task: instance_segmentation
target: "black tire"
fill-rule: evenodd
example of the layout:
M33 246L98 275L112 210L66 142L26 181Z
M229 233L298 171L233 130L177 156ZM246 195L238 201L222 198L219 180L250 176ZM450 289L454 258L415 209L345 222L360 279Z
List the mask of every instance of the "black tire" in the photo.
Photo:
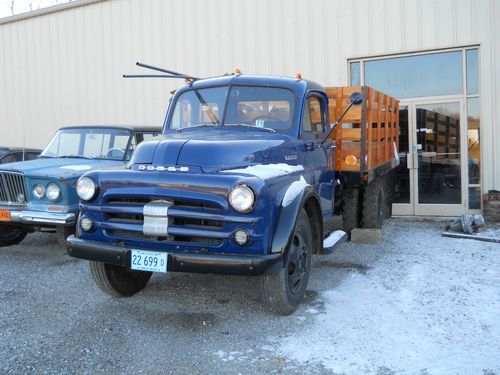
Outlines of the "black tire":
M360 193L359 189L355 188L348 188L344 190L343 199L343 230L347 233L349 237L352 229L360 227Z
M16 245L23 241L26 236L29 233L22 229L9 227L8 226L0 228L0 247L4 247L9 246Z
M313 232L306 211L302 209L295 225L292 241L288 249L286 263L280 273L261 276L261 290L264 302L268 309L275 314L284 315L292 314L298 308L304 297L306 290L311 268L311 260L313 252Z
M361 220L363 228L380 229L382 228L384 217L384 192L380 182L378 181L373 181L366 187L363 195L362 214Z
M384 196L384 202L383 206L384 210L384 219L388 219L392 217L392 207L394 195L394 175L392 172L387 174L384 178L384 186L383 190Z
M59 246L60 246L65 249L67 248L67 243L66 238L75 233L75 227L76 226L73 225L69 226L57 226L56 229L56 233L57 239Z
M129 297L143 290L152 276L152 272L146 272L131 270L118 266L107 264L100 262L90 261L90 270L96 284L103 292L114 297Z

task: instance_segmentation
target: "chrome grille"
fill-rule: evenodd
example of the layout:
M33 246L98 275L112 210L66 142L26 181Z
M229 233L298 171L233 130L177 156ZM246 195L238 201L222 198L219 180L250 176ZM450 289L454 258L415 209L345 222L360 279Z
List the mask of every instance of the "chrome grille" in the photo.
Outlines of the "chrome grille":
M9 172L0 172L0 204L15 205L26 205L28 197L25 185L24 178L23 174L19 173Z
M207 245L218 245L222 243L222 238L216 234L222 231L223 224L217 217L220 212L220 208L217 204L203 203L197 203L175 199L171 199L172 203L170 223L171 226L184 229L201 230L200 234L196 234L189 236L178 234L171 235L164 237L155 237L143 235L142 231L132 230L127 230L119 224L129 224L141 229L144 222L143 208L144 204L148 203L153 199L147 198L111 198L104 205L106 213L106 223L117 224L119 228L107 229L110 235L132 239L156 241L162 242L164 241L178 243L195 243ZM205 218L191 218L189 211L195 210L198 214L204 213L209 217ZM123 209L114 211L118 207ZM128 212L127 208L134 208ZM216 238L211 237L214 234ZM201 234L205 233L207 236Z

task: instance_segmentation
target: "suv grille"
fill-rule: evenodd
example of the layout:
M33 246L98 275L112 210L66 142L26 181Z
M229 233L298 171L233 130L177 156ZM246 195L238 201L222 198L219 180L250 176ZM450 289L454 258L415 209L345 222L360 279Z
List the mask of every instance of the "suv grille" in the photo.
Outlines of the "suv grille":
M0 204L14 205L18 205L22 206L26 205L28 197L24 181L24 177L22 173L4 172L0 172Z

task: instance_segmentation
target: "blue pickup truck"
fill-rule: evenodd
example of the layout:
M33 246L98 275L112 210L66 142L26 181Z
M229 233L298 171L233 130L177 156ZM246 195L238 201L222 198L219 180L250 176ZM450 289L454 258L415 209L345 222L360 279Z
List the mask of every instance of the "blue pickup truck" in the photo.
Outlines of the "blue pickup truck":
M59 243L63 246L68 235L74 232L75 225L79 210L79 200L75 188L78 178L89 170L125 166L137 145L144 140L152 138L161 132L157 127L120 126L75 126L61 128L38 158L21 162L0 165L0 247L13 245L21 242L28 233L36 231L57 232Z
M68 238L69 256L89 260L93 278L102 291L116 297L130 296L145 288L153 272L186 272L254 275L259 277L264 301L271 311L278 314L289 314L295 311L303 299L311 270L312 254L324 254L346 237L343 232L325 233L324 224L336 211L335 192L340 181L335 175L334 159L335 143L330 136L334 124L330 124L326 89L319 84L300 79L235 74L211 79L190 80L174 94L165 119L163 133L160 138L139 145L127 169L88 172L78 180L77 191L81 199L81 210L76 233ZM353 95L352 104L360 104L363 100L361 95Z

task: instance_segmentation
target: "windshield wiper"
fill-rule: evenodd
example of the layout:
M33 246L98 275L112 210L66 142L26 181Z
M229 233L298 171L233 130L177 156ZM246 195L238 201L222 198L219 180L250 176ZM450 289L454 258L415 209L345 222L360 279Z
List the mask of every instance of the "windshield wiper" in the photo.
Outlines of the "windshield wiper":
M91 160L95 159L91 157L87 157L78 155L66 155L62 156L59 156L59 158L72 158L83 159Z
M239 127L255 129L262 130L274 133L276 132L276 130L271 128L262 127L258 127L253 125L236 123L234 124L224 124L225 127Z
M181 128L180 128L175 131L180 132L181 132L185 130L195 129L199 128L210 127L216 127L217 125L218 124L214 124L204 123L205 124L200 124L192 126Z

